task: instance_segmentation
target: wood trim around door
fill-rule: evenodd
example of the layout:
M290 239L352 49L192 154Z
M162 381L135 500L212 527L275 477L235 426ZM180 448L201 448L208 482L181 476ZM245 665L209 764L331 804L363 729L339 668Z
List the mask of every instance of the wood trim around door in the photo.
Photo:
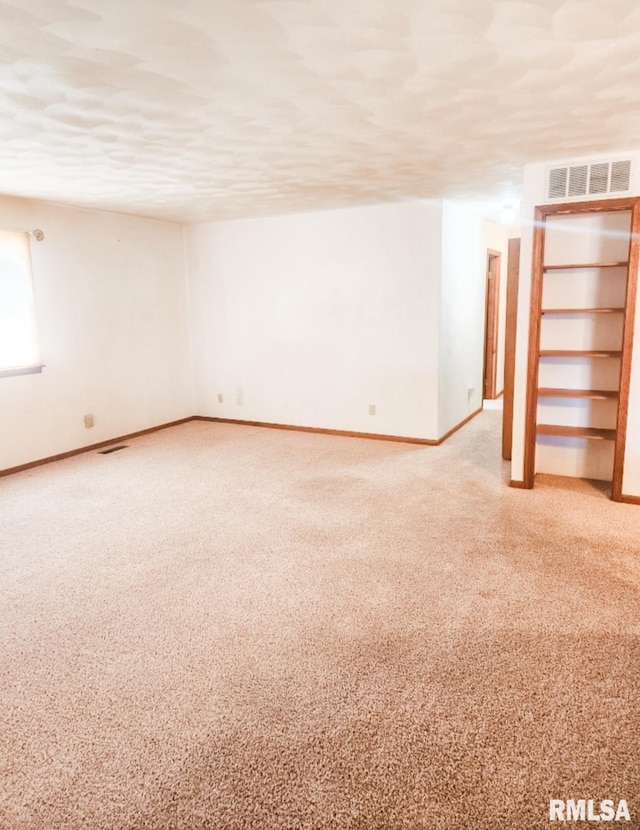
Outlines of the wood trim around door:
M519 271L520 247L520 238L513 238L508 241L507 285L506 294L505 337L504 384L503 418L502 431L502 459L511 460L512 452L513 416L515 367L515 360Z
M499 317L501 252L487 249L487 269L485 315L484 369L483 374L483 398L491 400L497 398L496 387Z
M526 404L525 438L523 476L523 484L526 489L533 489L535 472L536 416L541 313L543 264L545 233L545 213L543 208L536 207L534 213L534 233L531 281L530 319L528 346L528 366Z
M627 287L623 328L622 355L620 370L618 405L611 498L615 501L621 501L626 440L626 435L628 424L628 410L630 386L631 363L634 335L634 328L637 288L637 275L640 258L640 199L632 207L629 251L627 273Z

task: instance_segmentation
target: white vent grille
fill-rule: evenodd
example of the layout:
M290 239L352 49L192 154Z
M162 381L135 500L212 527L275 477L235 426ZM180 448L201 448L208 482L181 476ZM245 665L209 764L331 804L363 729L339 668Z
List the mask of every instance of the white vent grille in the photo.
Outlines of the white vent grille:
M571 197L582 196L586 194L587 179L589 170L587 165L582 165L580 166L574 166L569 168L569 177L568 196Z
M610 167L610 163L601 163L591 165L589 179L589 195L596 195L606 194L608 190Z
M548 198L555 199L565 198L567 193L568 171L568 167L551 169L549 175L549 181Z
M621 192L628 191L630 187L631 161L629 160L612 162L611 169L610 192Z
M549 200L560 200L585 197L598 197L611 193L621 193L628 192L630 187L631 167L631 160L623 160L611 162L596 162L578 165L569 165L550 169L548 175L548 183L547 196Z

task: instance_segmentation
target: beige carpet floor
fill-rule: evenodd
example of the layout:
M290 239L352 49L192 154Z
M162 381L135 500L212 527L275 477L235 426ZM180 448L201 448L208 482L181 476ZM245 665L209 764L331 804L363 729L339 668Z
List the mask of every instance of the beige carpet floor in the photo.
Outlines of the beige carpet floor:
M533 830L549 826L549 798L627 799L635 828L640 826L640 507L610 503L601 488L585 482L541 478L531 493L507 488L508 468L499 458L499 413L486 412L438 448L236 426L194 422L130 441L128 449L107 456L92 452L0 480L0 827L4 830L235 830L239 828L385 830Z

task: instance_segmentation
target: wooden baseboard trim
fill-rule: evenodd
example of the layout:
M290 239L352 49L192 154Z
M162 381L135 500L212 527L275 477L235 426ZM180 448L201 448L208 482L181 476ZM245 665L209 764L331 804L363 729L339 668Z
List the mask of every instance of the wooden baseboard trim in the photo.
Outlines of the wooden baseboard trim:
M194 416L194 420L209 422L274 429L347 437L351 437L407 443L432 446L436 446L441 442L434 439L428 439L382 434L369 433L323 428L244 420L224 418L209 416Z
M623 503L635 505L640 505L640 496L634 496L622 494L619 501Z
M339 430L262 422L222 418L206 416L192 416L131 433L114 437L110 439L40 459L20 465L0 470L0 477L11 475L53 462L63 460L84 453L94 451L113 444L118 443L195 420L200 421L221 423L314 433L329 435L406 443L428 446L436 446L440 445L482 411L478 409L438 439L429 439L392 435Z
M224 418L211 416L194 416L193 420L275 429L295 431L328 435L407 443L430 446L438 446L469 422L473 418L483 410L478 409L444 435L438 439L430 439L384 434L371 433L295 425Z
M117 443L135 438L171 427L180 425L193 420L192 416L188 417L124 435L119 436L103 441L72 450L61 453L31 462L2 470L0 470L0 477L6 476L16 473L21 472L56 461L63 460L84 453L89 452Z
M520 489L527 489L523 481L515 480L511 479L509 482L509 487Z
M473 412L442 436L435 443L439 445L443 443L455 433L463 427L484 410L481 407Z

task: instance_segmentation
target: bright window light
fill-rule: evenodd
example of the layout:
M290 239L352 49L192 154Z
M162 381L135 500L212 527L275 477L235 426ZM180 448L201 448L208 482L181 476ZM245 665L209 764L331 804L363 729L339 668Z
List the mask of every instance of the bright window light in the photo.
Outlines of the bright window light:
M42 368L36 321L28 234L0 231L0 376L38 371Z

